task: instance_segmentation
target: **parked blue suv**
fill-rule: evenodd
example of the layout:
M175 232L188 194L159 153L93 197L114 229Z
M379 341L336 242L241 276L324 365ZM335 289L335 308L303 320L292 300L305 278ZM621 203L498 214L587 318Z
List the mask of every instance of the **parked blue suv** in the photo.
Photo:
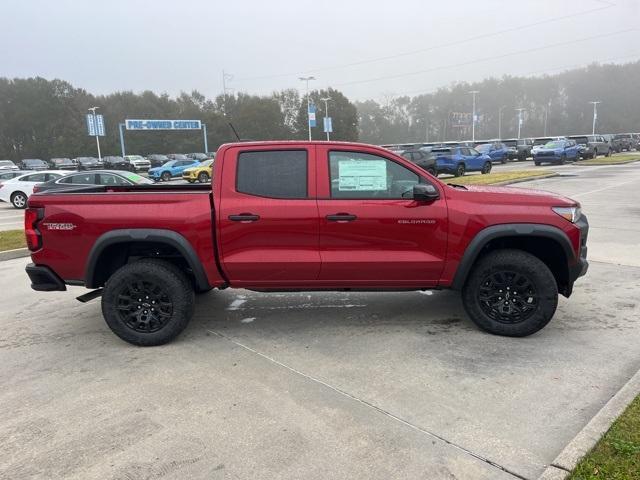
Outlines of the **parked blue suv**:
M451 147L432 148L431 152L436 158L436 167L437 173L447 173L456 176L462 176L469 171L479 171L483 174L487 174L491 171L492 165L491 158L487 155L482 154L473 148L464 146L455 146Z
M477 144L475 148L478 152L489 156L493 162L499 162L503 164L506 163L509 158L510 153L510 149L504 143L497 141L493 141L487 143Z
M162 165L162 166L149 169L148 174L150 178L156 181L169 181L171 178L181 176L183 171L188 168L195 167L200 165L200 161L191 159L187 160L172 160Z
M564 164L568 160L574 161L578 159L581 149L574 140L566 139L561 139L548 142L541 148L534 151L533 156L534 162L536 166L546 163Z

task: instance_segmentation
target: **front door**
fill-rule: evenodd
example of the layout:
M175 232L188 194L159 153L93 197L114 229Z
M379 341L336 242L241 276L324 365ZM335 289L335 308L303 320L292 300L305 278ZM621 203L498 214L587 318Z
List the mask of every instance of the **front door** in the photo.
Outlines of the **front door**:
M213 192L219 200L218 220L221 264L232 285L238 287L261 287L306 286L316 281L320 270L318 210L315 195L314 146L276 150L261 151L258 147L246 146L226 150L222 172L221 192Z
M403 165L399 160L381 156L376 149L352 151L325 146L317 146L318 205L320 224L320 252L322 263L319 280L323 287L427 287L436 286L444 265L447 241L447 210L441 186L421 176L419 167ZM414 201L412 197L413 186L418 183L431 183L441 191L439 200L427 202Z

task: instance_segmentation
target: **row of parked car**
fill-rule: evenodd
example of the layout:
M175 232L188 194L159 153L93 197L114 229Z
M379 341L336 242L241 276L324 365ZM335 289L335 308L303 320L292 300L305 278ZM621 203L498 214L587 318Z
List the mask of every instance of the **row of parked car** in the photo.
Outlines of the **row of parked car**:
M158 168L171 161L186 162L200 162L211 158L215 155L214 151L207 153L171 154L153 154L146 157L139 155L113 156L104 156L101 160L95 157L57 158L52 158L46 161L41 159L24 159L15 163L10 160L0 160L0 171L7 170L32 170L39 171L51 169L56 170L83 170L112 169L136 172L146 172L153 168Z
M546 163L563 164L568 161L576 161L582 159L594 158L600 155L608 156L615 152L640 150L640 134L631 133L612 135L574 135L566 137L547 137L516 139L431 143L390 145L383 146L420 165L434 175L443 173L459 176L471 171L478 171L482 173L490 173L493 163L505 163L512 160L525 160L532 157L535 165Z
M201 161L187 157L186 160L179 159L166 161L158 167L148 169L148 178L141 175L137 172L124 169L120 163L116 163L114 169L101 169L87 168L80 170L61 169L35 170L19 170L12 161L9 168L0 169L0 201L11 203L14 207L19 209L26 208L28 197L35 192L81 185L89 187L94 186L122 186L144 184L153 184L158 181L169 180L175 177L181 177L190 183L198 182L203 183L209 182L212 174L213 159L208 157ZM139 173L144 173L144 169L140 169Z

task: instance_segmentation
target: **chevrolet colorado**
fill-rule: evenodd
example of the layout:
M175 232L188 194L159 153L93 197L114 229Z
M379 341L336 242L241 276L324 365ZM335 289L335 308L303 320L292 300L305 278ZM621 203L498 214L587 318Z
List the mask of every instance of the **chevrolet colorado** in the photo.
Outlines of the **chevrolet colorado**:
M473 322L490 333L509 336L527 336L544 327L555 313L559 293L569 297L576 279L587 271L587 221L577 202L551 193L515 188L447 185L402 157L380 147L347 142L252 142L221 145L216 158L211 184L188 185L82 186L31 195L25 215L25 231L32 262L25 268L36 291L65 290L68 284L96 289L78 298L84 301L101 295L103 317L116 335L135 345L158 345L170 341L185 328L194 311L194 294L217 288L243 288L259 291L344 290L403 290L452 289L461 291L464 308Z

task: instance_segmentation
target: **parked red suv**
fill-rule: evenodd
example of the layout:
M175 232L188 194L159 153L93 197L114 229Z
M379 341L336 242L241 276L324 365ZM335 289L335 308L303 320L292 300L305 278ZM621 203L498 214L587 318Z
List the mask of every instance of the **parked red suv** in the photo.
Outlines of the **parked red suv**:
M556 309L558 293L569 297L575 280L587 271L586 246L588 223L577 202L551 193L514 188L448 186L411 162L383 148L355 143L327 142L251 142L220 146L214 167L212 185L83 186L31 195L25 217L25 230L33 262L26 269L35 291L65 290L67 284L99 289L79 297L83 301L102 295L102 312L109 327L121 338L136 345L157 345L170 341L185 328L194 311L194 294L216 288L244 288L259 291L340 290L399 290L458 289L469 317L482 329L499 335L524 336L538 331L550 321Z

